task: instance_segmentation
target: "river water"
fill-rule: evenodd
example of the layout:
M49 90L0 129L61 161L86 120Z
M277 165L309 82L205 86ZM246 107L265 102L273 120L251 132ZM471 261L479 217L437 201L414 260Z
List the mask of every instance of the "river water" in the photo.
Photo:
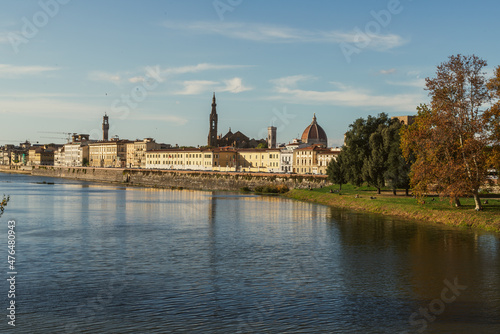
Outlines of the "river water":
M500 333L500 237L491 233L457 229L375 215L363 214L280 198L227 193L147 189L0 173L0 194L11 194L11 200L0 220L3 242L1 298L3 312L0 332L11 333L493 333ZM10 219L16 222L15 328L8 324L8 300L7 223Z

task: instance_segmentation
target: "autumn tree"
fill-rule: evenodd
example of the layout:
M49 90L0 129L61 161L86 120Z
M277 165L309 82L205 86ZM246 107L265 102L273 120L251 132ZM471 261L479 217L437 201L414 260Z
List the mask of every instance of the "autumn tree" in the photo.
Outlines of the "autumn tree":
M416 195L422 195L431 190L436 190L440 195L456 199L462 196L474 196L477 211L482 209L479 193L479 188L485 184L488 167L488 157L487 150L489 139L487 121L482 106L490 100L483 69L488 63L474 55L470 56L450 56L448 61L441 64L437 67L436 78L426 78L426 87L431 97L431 105L421 105L418 109L418 113L415 123L403 131L402 140L402 150L407 158L412 154L416 157L411 172L411 184Z
M490 147L489 145L490 152L489 161L490 165L496 169L498 175L500 168L500 66L495 69L495 70L493 79L492 77L487 84L493 103L492 107L488 109L485 113L486 124L487 124L490 137Z

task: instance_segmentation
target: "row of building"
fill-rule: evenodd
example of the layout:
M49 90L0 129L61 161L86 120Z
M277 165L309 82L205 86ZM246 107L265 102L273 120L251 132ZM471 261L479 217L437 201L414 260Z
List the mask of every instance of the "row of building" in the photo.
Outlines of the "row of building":
M261 148L236 148L231 146L223 147L190 148L170 147L170 145L157 143L151 138L133 141L126 140L92 141L85 135L79 135L79 139L64 145L31 145L27 142L18 146L6 145L0 150L0 165L36 166L97 167L143 168L152 169L214 171L286 173L313 174L325 174L329 161L341 152L339 148L326 148L318 144L309 145L299 140L295 140L283 147L271 149Z
M0 164L6 165L83 167L81 166L113 168L133 168L179 170L280 173L315 174L326 174L328 163L340 153L340 148L327 148L327 135L318 123L315 114L310 125L306 127L300 139L295 139L288 144L276 145L276 127L269 126L267 139L251 139L239 131L233 133L230 128L226 135L217 134L218 117L214 93L212 104L212 108L209 118L209 135L206 147L173 147L167 144L156 143L151 137L134 141L108 137L109 125L109 117L105 115L102 122L103 139L99 141L91 140L87 134L73 134L69 143L62 145L51 144L45 145L31 145L28 141L18 146L8 145L0 148Z

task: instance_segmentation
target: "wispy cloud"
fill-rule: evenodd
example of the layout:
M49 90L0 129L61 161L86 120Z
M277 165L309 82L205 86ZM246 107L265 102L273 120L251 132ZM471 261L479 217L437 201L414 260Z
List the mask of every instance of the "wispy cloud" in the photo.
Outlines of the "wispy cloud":
M222 81L225 85L225 87L220 87L223 89L219 90L223 92L240 93L246 91L252 90L254 88L244 86L241 78L236 77L231 79Z
M0 64L0 77L7 77L9 78L30 75L38 75L43 73L48 72L59 70L60 69L56 67L38 66L17 66L9 64Z
M120 84L124 79L120 74L103 72L101 71L91 71L88 76L89 80L96 81L101 81L110 82L116 84Z
M44 98L40 98L33 96L33 98L20 99L2 99L0 102L0 114L7 114L12 113L17 115L21 115L37 117L47 116L68 119L88 119L89 114L102 114L102 106L80 103L68 102L46 97Z
M371 109L380 108L390 109L394 111L414 111L416 106L422 101L422 94L405 94L383 95L376 95L369 91L351 87L337 83L334 83L337 89L325 91L306 90L295 87L288 86L282 83L289 81L295 85L297 83L289 79L295 77L287 77L270 81L275 84L274 91L279 94L271 97L270 99L287 101L292 103L309 104L326 104L338 106L363 107Z
M162 24L169 29L179 30L199 34L208 34L224 36L230 38L248 40L257 42L276 43L330 43L334 44L359 42L359 32L354 29L350 31L330 30L309 30L266 24L256 23L203 21L186 23L186 22L167 21ZM381 51L391 49L405 44L407 41L399 35L393 34L367 34L370 39L368 48Z
M214 81L200 80L192 80L190 81L185 81L183 82L184 88L180 91L176 92L177 95L195 95L203 93L207 91L213 90L213 89L217 84L218 86L218 82Z
M10 33L0 32L0 43L9 43L10 41L8 37Z
M188 120L182 117L174 115L164 115L166 114L158 115L152 114L136 113L138 114L131 115L130 120L143 121L154 121L167 122L172 123L178 125L182 125L187 124Z
M291 88L296 87L299 82L314 80L316 79L316 78L312 76L302 75L296 75L294 76L289 76L270 80L270 82L274 84L277 89L284 88Z
M93 71L88 74L88 80L110 82L115 84L136 83L146 82L148 73L154 69L155 75L165 80L166 78L177 75L198 73L207 71L231 70L252 67L249 65L215 64L205 63L199 63L201 64L173 67L160 68L160 66L150 67L145 67L138 70L131 70L112 73L101 71Z
M221 82L216 81L200 80L192 80L183 82L184 88L180 91L176 92L177 95L195 95L205 93L211 91L224 92L239 93L253 89L244 85L241 78L235 77L235 78L224 80Z
M381 69L378 73L378 74L385 75L395 74L398 71L394 68L390 68L392 69L382 70Z
M173 74L177 74L198 73L203 71L218 70L222 70L239 69L243 68L250 67L249 65L237 65L225 64L221 64L199 63L201 64L176 67L172 67L161 69L161 73L168 75Z
M416 87L424 89L426 86L426 82L424 78L417 78L419 79L415 79L406 81L386 81L387 83L388 84L396 86Z

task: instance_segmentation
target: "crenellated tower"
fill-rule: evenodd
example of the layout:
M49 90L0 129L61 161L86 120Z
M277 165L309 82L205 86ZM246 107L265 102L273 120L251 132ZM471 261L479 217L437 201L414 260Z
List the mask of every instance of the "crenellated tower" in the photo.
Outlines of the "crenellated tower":
M108 141L109 122L107 114L106 113L103 117L102 129L103 131L103 141Z

